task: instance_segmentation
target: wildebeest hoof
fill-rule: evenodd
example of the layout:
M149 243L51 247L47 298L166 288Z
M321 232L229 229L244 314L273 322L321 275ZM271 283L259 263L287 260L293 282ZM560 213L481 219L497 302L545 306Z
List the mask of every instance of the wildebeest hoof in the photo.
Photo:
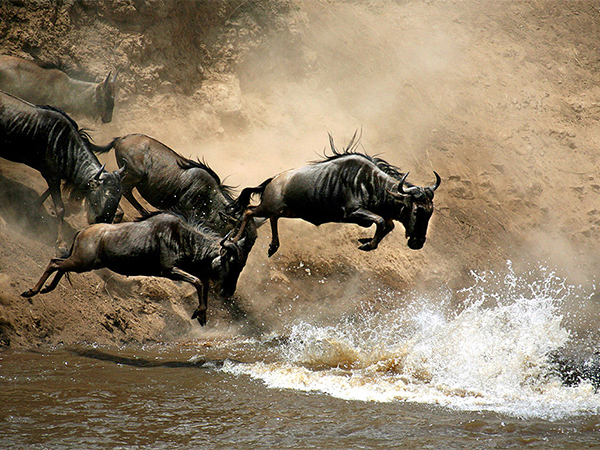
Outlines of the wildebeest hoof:
M207 323L206 316L206 312L207 311L198 309L193 313L192 318L192 320L197 319L200 325L203 326Z
M33 297L36 293L31 289L28 289L28 290L22 293L21 296L27 298Z
M361 238L357 240L362 244L367 244L371 242L373 240L370 238Z
M275 245L271 244L269 247L268 252L268 257L270 257L274 255L277 251L279 247L279 245Z
M372 244L372 241L369 239L366 240L369 242L364 243L358 247L361 250L365 251L369 251L373 250L377 248L377 246L376 244Z

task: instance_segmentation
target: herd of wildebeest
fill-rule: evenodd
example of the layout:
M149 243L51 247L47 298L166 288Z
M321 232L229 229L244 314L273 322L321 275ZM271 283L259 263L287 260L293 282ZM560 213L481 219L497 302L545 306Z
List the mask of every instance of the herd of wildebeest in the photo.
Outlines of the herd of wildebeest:
M25 298L53 290L66 273L106 268L124 275L156 276L192 283L198 292L199 305L192 317L205 325L209 280L217 281L222 297L231 297L257 237L258 219L270 219L272 235L268 253L270 257L279 249L278 218L300 218L317 225L329 222L342 222L376 227L374 237L360 240L360 250L374 250L385 236L394 229L394 221L402 222L410 249L421 249L425 242L428 224L433 211L434 193L442 181L436 172L434 184L425 188L407 182L407 174L381 159L358 152L359 137L355 134L345 149L337 150L330 135L331 155L303 167L282 172L254 187L244 188L237 196L205 162L184 157L152 138L139 133L117 138L105 146L96 145L68 114L78 114L101 118L104 123L112 121L117 73L110 73L102 83L93 83L75 80L57 67L10 56L0 56L0 157L35 168L47 182L49 188L39 198L39 208L51 195L58 223L57 252L62 256L53 258L35 286L22 294ZM84 201L90 226L78 232L69 248L63 236L64 206L61 191L69 191L70 197ZM139 211L141 218L132 222L123 222L123 213L119 205L122 195ZM95 154L114 151L119 170L108 172ZM148 212L133 195L133 188L158 211ZM250 206L254 194L260 196L258 205ZM54 278L45 286L46 281L55 272Z

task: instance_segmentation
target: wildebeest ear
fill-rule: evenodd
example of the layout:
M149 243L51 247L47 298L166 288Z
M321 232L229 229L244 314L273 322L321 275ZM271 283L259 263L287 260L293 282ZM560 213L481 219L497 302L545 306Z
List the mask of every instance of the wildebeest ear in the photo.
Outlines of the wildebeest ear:
M393 197L398 200L403 200L409 197L409 194L407 194L399 192L394 192L388 189L385 190Z

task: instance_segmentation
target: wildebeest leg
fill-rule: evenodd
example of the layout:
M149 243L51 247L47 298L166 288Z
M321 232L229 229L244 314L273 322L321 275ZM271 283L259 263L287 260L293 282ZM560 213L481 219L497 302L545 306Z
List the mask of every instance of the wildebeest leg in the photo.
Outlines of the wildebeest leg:
M63 229L64 221L65 209L60 190L60 180L56 183L52 182L48 182L50 194L52 197L55 208L57 218L58 222L58 228L56 245L60 256L66 256L69 250L63 237Z
M279 216L275 216L270 218L271 229L272 233L272 239L268 251L268 258L275 254L279 247L280 247L280 243L278 233L278 222Z
M369 238L359 239L359 241L364 245L370 245L373 241L376 249L378 245L385 236L394 229L394 222L390 219L384 220L384 225L381 229L378 225L375 234L372 240L368 239Z
M182 270L175 267L165 274L166 277L176 281L185 281L192 284L197 290L199 302L199 306L193 314L191 319L197 319L200 325L204 326L206 323L206 318L208 294L208 285L209 283L207 278L200 279Z
M253 206L248 208L245 213L240 225L240 227L237 233L233 239L231 240L234 242L238 242L243 234L248 222L255 216L256 206Z
M60 269L61 265L59 264L65 260L61 258L52 258L48 266L37 283L33 288L29 289L21 294L21 296L26 297L31 297L39 293L42 287L51 274L56 271ZM51 285L59 283L56 276ZM56 287L56 285L52 288Z
M67 272L67 271L59 269L50 284L49 284L40 290L40 293L44 294L50 292L56 288L59 282L62 278Z
M37 202L38 208L39 209L41 209L42 206L50 194L50 189L48 188L45 192L41 194Z
M371 239L362 239L358 240L363 244L359 248L360 250L367 251L373 250L377 248L379 243L389 232L393 230L394 225L391 219L385 220L381 217L367 210L360 208L349 215L346 219L351 222L355 221L358 223L374 223L376 226L376 231L374 237Z
M133 190L141 181L141 177L135 174L129 170L125 170L121 178L122 192L122 196L126 198L129 202L140 214L144 216L148 214L148 212L138 201L133 194ZM120 168L130 166L125 161L121 161L117 158Z
M124 215L124 210L120 207L122 206L118 205L116 210L114 220L113 218L113 223L117 223L117 224L122 222Z
M134 196L132 190L127 191L129 192L124 192L123 195L138 212L143 215L148 215L149 213L137 200Z

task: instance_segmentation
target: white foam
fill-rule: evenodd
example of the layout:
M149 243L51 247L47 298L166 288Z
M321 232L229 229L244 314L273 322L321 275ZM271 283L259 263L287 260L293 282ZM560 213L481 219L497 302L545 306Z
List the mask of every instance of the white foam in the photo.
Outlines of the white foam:
M549 373L546 354L565 345L569 339L569 332L561 324L560 305L577 290L543 268L532 282L530 273L517 277L509 263L506 274L499 276L493 273L473 274L476 284L464 292L466 299L459 311L448 311L445 306L426 299L416 299L410 307L383 313L364 313L359 320L348 320L334 327L320 327L304 322L294 326L288 343L281 349L281 362L243 364L228 362L222 369L233 374L244 374L263 381L270 387L322 392L343 399L384 402L397 401L410 401L443 405L452 408L471 410L491 410L521 417L537 417L555 419L578 414L596 414L600 412L600 395L596 395L592 386L584 383L574 388L565 387Z

